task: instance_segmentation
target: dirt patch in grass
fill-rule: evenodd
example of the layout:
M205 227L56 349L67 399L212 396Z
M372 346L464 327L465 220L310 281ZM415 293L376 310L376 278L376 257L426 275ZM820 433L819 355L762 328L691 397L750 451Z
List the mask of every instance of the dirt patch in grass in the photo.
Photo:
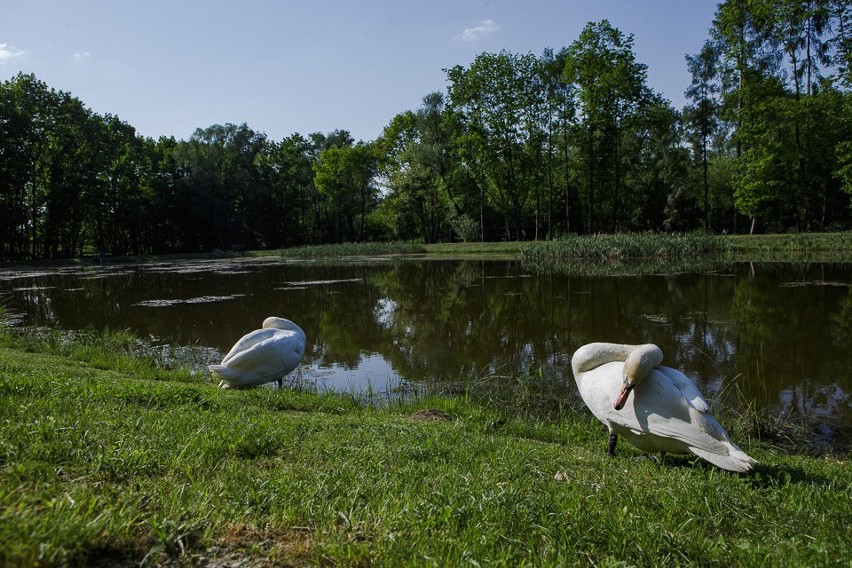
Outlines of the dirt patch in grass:
M210 548L205 555L198 559L197 565L206 568L265 568L274 566L303 567L311 565L311 527L292 527L261 530L245 526L235 526L230 528L214 547Z
M450 413L436 409L421 409L408 416L408 418L414 420L431 422L438 421L451 421L455 418Z

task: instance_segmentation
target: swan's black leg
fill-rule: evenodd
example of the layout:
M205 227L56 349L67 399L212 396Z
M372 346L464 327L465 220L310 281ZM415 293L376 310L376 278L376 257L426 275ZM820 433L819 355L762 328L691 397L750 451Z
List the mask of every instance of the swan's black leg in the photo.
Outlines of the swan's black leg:
M614 457L615 453L615 450L618 438L616 434L610 434L609 439L608 456Z

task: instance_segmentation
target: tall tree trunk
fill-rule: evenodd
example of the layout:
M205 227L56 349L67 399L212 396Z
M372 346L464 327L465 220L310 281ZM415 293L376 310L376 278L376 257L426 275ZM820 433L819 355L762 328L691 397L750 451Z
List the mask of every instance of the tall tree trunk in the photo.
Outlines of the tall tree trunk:
M706 138L704 139L702 152L703 154L703 173L704 195L705 223L705 231L710 231L711 227L709 201L709 166L707 156L707 147Z
M593 207L594 195L595 173L594 163L595 159L594 146L593 132L590 132L589 157L589 176L587 196L587 224L586 231L590 234L594 233L593 218Z
M618 126L615 127L615 150L614 163L615 175L613 207L613 215L612 224L613 232L617 232L619 229L619 213L621 176L620 167L620 139Z
M570 195L570 173L568 165L568 146L567 133L564 140L563 155L563 167L565 187L564 185L565 203L566 227L566 233L570 233L571 229L571 218Z

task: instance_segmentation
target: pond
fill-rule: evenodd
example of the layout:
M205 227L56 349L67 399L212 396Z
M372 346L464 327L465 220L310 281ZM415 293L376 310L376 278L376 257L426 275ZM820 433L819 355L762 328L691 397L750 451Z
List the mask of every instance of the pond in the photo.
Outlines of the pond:
M472 380L485 384L523 380L541 383L568 399L577 397L570 369L571 353L586 342L658 343L665 355L664 364L679 368L696 382L707 398L744 404L786 420L805 420L819 428L824 443L848 441L852 416L852 356L852 264L799 263L727 264L710 270L648 275L576 275L533 271L512 260L440 260L408 258L326 263L247 259L0 271L0 305L21 324L76 330L128 330L138 336L173 345L214 347L206 363L216 362L242 334L256 328L270 314L295 320L306 332L309 346L297 379L323 389L381 392L423 386L451 391Z

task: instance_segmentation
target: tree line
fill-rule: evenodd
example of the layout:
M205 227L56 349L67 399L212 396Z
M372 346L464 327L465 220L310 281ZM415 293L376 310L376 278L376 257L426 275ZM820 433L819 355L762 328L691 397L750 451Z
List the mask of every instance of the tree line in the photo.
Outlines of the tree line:
M214 125L197 131L187 140L145 138L115 115L94 113L70 93L54 90L31 74L20 74L0 85L0 259L64 258L95 252L131 255L241 248L264 249L324 243L387 240L449 241L454 240L549 239L563 234L632 231L774 232L827 230L848 226L852 220L852 7L844 0L730 0L720 3L707 39L685 62L692 79L685 92L689 104L679 111L647 85L647 66L636 60L632 38L605 21L590 22L569 46L536 54L482 53L469 65L445 69L448 88L424 95L421 107L394 115L376 141L355 141L347 130L291 136L277 142L244 124Z

